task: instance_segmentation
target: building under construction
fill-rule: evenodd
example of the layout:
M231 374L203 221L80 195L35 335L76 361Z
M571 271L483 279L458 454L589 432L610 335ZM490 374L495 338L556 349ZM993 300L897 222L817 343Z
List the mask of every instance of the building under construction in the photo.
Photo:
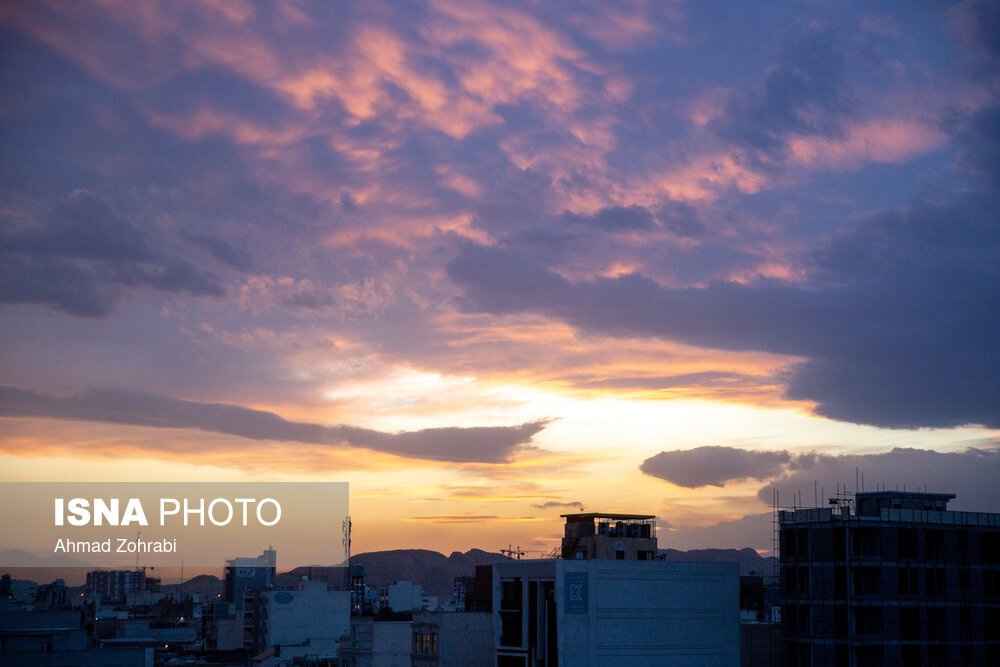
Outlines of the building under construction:
M786 664L821 666L1000 665L1000 513L947 511L947 504L954 494L879 491L855 494L854 500L831 499L829 507L780 511L779 516L784 655Z

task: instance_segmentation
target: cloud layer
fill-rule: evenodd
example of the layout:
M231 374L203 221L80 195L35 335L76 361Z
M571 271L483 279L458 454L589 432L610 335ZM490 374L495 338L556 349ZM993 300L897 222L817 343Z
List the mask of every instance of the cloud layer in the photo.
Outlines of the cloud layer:
M725 446L708 446L685 450L663 451L645 460L640 467L643 473L685 488L696 488L710 485L722 487L730 483L752 480L769 482L756 496L761 503L773 503L772 489L778 490L781 503L785 506L791 505L794 497L801 506L812 506L815 491L822 489L826 496L833 496L837 487L845 492L859 490L862 475L869 491L881 488L917 491L926 488L930 491L958 493L956 508L978 511L992 511L1000 501L995 482L1000 472L1000 447L996 441L986 441L979 447L968 447L961 451L947 452L910 448L896 448L884 453L848 454L827 454L807 453L794 455L786 451L747 450ZM819 505L825 505L826 498L819 497Z
M0 217L0 286L0 301L8 303L39 303L82 317L100 317L109 314L115 302L131 291L145 287L172 293L184 292L196 296L222 297L226 292L217 275L198 268L182 256L161 251L152 242L149 236L89 192L80 190L72 193L37 220L31 220L20 229L15 228L16 221Z
M711 485L721 487L728 482L749 479L763 480L776 476L792 458L787 451L776 451L746 450L720 446L704 446L689 450L662 452L644 461L639 468L645 474L665 480L682 487L695 488Z
M254 440L268 440L318 445L361 447L412 458L458 462L500 463L507 460L545 426L543 421L511 427L435 428L411 432L387 433L350 426L331 426L288 421L273 413L233 405L200 403L124 390L93 390L63 398L50 396L3 385L0 389L0 416L47 418L101 422L165 428L191 429L233 435Z
M689 344L731 350L756 350L804 357L808 360L792 370L787 393L792 398L817 401L820 414L849 421L893 427L952 426L971 423L1000 427L1000 385L994 381L1000 364L1000 233L991 216L1000 201L993 192L954 197L944 202L916 202L906 207L875 213L816 248L810 259L811 280L804 284L763 280L751 285L721 281L703 287L667 288L639 273L586 281L571 281L517 249L466 244L448 267L450 277L464 288L463 304L470 310L500 314L530 311L560 319L583 329L613 336L656 336Z

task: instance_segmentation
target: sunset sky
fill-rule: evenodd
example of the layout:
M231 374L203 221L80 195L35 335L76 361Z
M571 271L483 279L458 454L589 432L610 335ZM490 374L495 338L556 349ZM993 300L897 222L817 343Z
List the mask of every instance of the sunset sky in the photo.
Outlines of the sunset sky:
M251 2L29 1L0 4L0 481L349 481L355 552L395 548L458 550L519 546L535 557L559 543L562 513L584 509L655 514L663 547L771 547L769 504L773 485L785 505L864 484L957 493L953 509L1000 510L1000 2L947 3L599 1Z

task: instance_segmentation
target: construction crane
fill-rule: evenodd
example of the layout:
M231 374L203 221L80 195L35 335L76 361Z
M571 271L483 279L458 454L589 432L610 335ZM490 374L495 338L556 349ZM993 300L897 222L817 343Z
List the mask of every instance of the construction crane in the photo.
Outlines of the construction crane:
M526 552L521 550L519 546L514 548L509 544L507 549L500 549L500 553L510 558L515 558L519 561Z

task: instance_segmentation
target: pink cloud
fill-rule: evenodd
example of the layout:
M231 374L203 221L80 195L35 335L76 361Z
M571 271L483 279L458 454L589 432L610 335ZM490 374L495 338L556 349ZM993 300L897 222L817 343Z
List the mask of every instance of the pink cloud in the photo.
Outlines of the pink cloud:
M918 155L938 149L946 142L946 136L932 126L920 122L897 118L882 118L854 125L848 128L845 138L799 137L790 140L789 148L793 162L808 167L825 167L837 170L855 169L863 162L899 163Z
M683 35L679 30L668 32L664 29L678 24L684 18L680 2L657 2L652 5L646 0L635 0L631 2L609 3L601 2L575 3L580 9L569 16L569 22L582 31L586 36L612 51L628 51L650 43L665 36L673 42L683 42ZM666 17L666 21L659 20Z

